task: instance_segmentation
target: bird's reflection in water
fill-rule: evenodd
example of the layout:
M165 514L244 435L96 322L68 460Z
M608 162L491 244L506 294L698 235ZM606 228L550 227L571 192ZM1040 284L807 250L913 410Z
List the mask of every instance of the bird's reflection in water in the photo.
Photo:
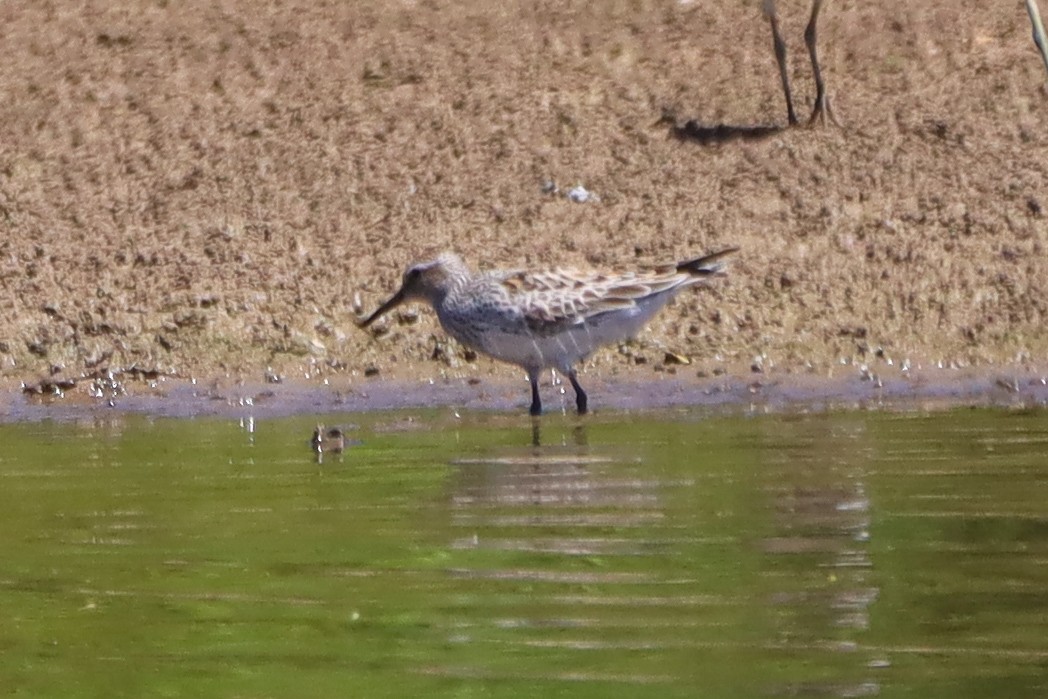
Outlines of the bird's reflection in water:
M588 446L588 439L587 424L584 422L579 422L571 429L572 439L572 443L577 447L584 447ZM542 417L533 417L531 423L531 446L536 448L543 447L542 428ZM561 447L566 444L562 434Z
M639 522L659 521L663 517L659 503L660 480L654 477L637 477L638 460L617 450L604 449L591 445L586 422L543 424L542 418L531 421L531 444L527 447L503 449L488 456L457 459L451 463L457 468L451 484L451 499L456 525L486 530L456 541L455 547L497 548L503 550L517 546L529 550L552 548L579 551L588 548L605 550L613 544L592 537L593 532L575 528L597 526L637 526ZM569 529L559 532L559 543L528 541L520 537L534 530L520 530L515 527L540 527L544 525ZM628 537L617 537L615 546L629 548ZM514 528L512 545L502 536L508 533L507 527Z
M665 480L639 458L644 452L599 443L584 421L535 420L531 425L531 445L497 447L488 455L455 459L449 484L451 527L447 572L457 590L470 597L469 624L454 627L455 637L480 643L496 642L509 653L534 654L538 648L556 654L561 664L585 663L595 648L617 653L622 644L647 649L663 647L667 627L653 623L652 609L663 610L694 603L658 564L648 569L637 560L658 560L677 544L673 533L662 529L669 518L664 508ZM614 668L596 671L590 679L611 682L651 682L652 675L642 670ZM618 610L613 624L623 638L609 638L603 629L595 628L594 616L611 604ZM556 677L557 666L542 671Z

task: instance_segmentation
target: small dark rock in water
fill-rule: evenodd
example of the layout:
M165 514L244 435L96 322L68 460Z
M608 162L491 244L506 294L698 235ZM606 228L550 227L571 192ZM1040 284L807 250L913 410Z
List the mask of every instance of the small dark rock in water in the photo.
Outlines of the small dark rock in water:
M317 425L313 433L311 440L311 445L314 451L318 453L339 453L345 448L345 439L343 431L338 428L325 429L323 425Z
M381 372L377 366L367 366L364 371L364 377L372 377L376 376Z

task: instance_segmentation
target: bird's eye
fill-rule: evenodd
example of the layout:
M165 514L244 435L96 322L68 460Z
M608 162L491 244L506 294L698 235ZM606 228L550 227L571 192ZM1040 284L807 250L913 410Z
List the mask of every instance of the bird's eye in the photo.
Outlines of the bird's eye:
M421 270L417 268L412 268L407 272L406 279L409 281L413 281L419 278L421 274Z

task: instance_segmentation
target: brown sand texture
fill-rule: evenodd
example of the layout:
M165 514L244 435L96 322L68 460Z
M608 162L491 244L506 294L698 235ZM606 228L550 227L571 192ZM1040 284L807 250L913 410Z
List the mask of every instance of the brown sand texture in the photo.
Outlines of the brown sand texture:
M619 269L692 257L725 246L740 246L727 278L677 299L635 341L600 351L582 369L583 379L644 381L662 372L685 382L719 374L830 375L844 366L1043 369L1048 351L1048 101L1045 74L1022 3L830 0L818 32L826 79L840 125L776 130L761 138L702 143L675 135L685 122L742 127L785 124L785 106L761 3L634 0L533 2L374 0L348 2L101 0L43 1L0 3L0 376L10 382L97 375L337 379L347 384L441 378L520 382L520 371L470 354L446 338L428 309L407 307L366 333L352 322L395 290L405 265L453 249L476 267L571 267ZM814 91L803 35L808 2L779 2L799 111L806 116ZM583 203L564 195L579 184L595 196Z

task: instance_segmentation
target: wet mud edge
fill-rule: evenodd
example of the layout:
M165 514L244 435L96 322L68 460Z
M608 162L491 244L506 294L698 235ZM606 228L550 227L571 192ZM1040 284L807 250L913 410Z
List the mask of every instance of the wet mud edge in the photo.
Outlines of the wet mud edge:
M525 419L529 396L526 381L437 378L416 381L350 378L325 384L304 380L276 384L227 378L206 381L162 378L156 381L129 383L122 394L96 397L78 387L60 395L28 396L17 382L0 382L0 422L91 419L104 416L135 415L174 418L275 418L324 413L360 413L409 409L520 412ZM615 411L651 411L686 408L705 409L715 412L797 412L857 409L938 410L969 406L1032 409L1048 407L1048 366L968 369L927 369L876 375L843 370L836 376L801 374L729 374L706 378L661 377L609 379L590 377L584 382L596 414ZM548 415L573 412L574 399L570 387L554 386L547 379L542 387Z

